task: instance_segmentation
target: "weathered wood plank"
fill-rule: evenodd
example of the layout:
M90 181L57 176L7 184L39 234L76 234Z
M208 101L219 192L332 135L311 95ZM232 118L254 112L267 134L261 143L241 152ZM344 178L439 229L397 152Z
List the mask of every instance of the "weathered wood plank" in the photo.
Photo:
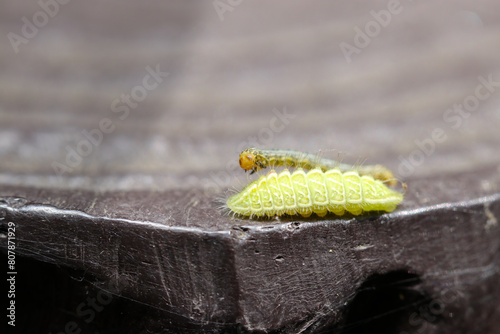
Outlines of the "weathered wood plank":
M500 4L484 0L463 6L451 0L435 4L408 1L350 61L342 52L341 43L355 44L356 26L362 30L389 6L385 0L365 4L288 1L285 9L280 3L243 2L220 16L212 2L154 1L145 5L132 1L115 0L104 3L91 0L60 5L55 16L17 48L7 41L9 33L23 34L23 24L44 9L36 2L5 2L0 5L0 35L7 36L5 47L0 49L0 198L1 237L5 237L9 221L17 227L19 325L26 331L61 332L72 321L85 332L228 332L263 331L315 333L332 329L356 332L498 333L499 226L500 209L499 62L500 37L497 20ZM246 145L316 152L351 163L384 163L409 185L405 200L395 213L357 217L293 218L265 221L239 219L223 215L218 207L229 191L248 182L237 165L237 155ZM126 104L122 98L139 94L145 79L149 88L145 100ZM101 301L90 320L88 298L100 297ZM7 238L0 238L1 250L5 252Z

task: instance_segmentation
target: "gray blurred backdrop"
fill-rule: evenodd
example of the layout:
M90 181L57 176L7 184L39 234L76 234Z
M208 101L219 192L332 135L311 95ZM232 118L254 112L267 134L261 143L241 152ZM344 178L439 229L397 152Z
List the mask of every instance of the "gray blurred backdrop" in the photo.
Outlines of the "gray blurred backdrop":
M500 1L372 1L368 2L298 1L275 2L261 1L92 1L39 1L1 1L0 13L0 184L63 188L118 189L162 189L193 187L228 187L241 172L236 164L239 151L246 146L303 150L354 163L384 163L402 179L439 173L459 172L500 163Z

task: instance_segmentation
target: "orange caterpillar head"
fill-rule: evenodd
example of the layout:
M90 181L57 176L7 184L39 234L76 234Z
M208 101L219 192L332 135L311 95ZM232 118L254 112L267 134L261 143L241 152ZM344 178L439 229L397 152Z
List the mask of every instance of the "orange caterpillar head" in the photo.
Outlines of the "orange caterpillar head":
M240 167L247 171L247 170L251 170L254 168L255 164L255 154L248 149L240 153L239 160Z
M239 157L239 161L240 167L246 171L251 171L251 175L257 171L262 168L265 168L264 160L265 160L258 152L256 149L250 148L241 152L240 156Z

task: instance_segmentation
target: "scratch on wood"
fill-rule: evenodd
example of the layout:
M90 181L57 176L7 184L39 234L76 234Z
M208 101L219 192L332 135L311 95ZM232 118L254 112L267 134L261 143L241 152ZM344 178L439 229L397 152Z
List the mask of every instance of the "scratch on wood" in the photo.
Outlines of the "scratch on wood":
M163 267L162 262L160 256L161 256L157 248L156 242L155 242L154 238L152 238L153 244L153 248L155 256L155 259L157 264L161 282L168 299L168 304L172 304L170 295L166 282L164 278L165 274L163 270Z
M298 328L298 330L297 334L305 333L308 329L309 329L324 316L327 314L323 312L318 312L313 318L308 321L300 328Z
M489 229L498 225L498 221L494 214L491 211L489 207L490 206L490 202L484 204L484 210L485 214L488 219L486 222L485 227L486 230L490 230Z
M371 248L376 247L373 245L367 244L363 244L361 245L360 245L354 248L355 251L361 251Z
M191 210L199 204L199 200L195 198L194 198L190 200L186 206L187 210L186 209L186 214L185 218L186 226L189 226L189 219L191 211Z
M88 206L87 212L90 212L94 207L96 203L97 199L96 196L89 207Z

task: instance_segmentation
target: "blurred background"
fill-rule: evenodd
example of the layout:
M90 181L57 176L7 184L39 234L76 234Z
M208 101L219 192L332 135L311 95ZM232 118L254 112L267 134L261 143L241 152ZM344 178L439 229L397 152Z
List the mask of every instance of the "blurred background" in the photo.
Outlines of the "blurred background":
M500 20L500 3L492 1L372 1L368 3L311 2L221 1L93 1L42 0L38 1L2 1L0 5L0 170L0 184L107 190L124 189L162 189L199 187L227 187L241 171L237 165L238 152L249 146L302 150L354 163L382 163L394 170L399 178L463 171L500 164Z

